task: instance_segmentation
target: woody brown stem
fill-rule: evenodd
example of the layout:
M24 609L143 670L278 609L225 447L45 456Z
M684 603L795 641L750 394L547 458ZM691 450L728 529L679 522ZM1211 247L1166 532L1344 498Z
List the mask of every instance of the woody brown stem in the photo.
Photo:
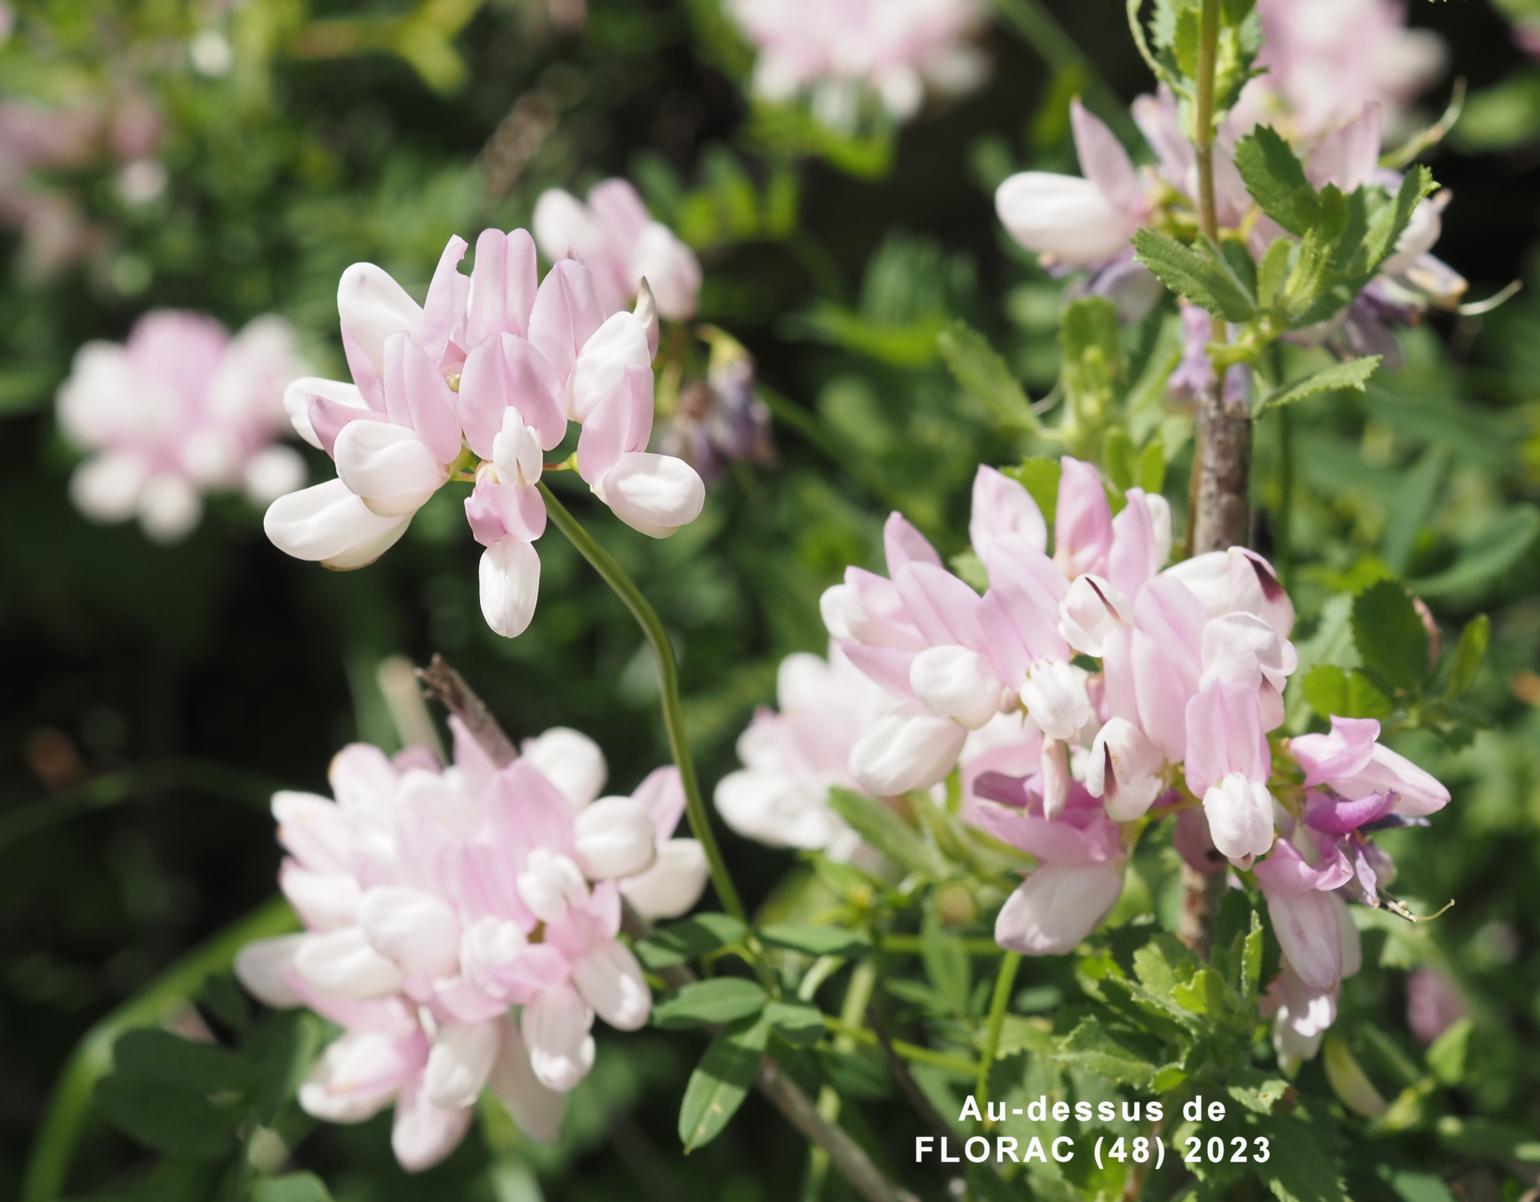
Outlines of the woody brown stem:
M1216 370L1198 405L1188 544L1192 555L1248 544L1250 533L1249 481L1251 458L1251 425L1246 401L1232 407L1225 402L1223 370ZM1213 159L1217 49L1219 30L1219 0L1201 0L1195 140L1198 161L1200 225L1204 236L1217 247L1219 236L1215 198ZM1184 902L1180 938L1201 955L1207 955L1225 874L1205 875L1184 864L1182 870ZM1216 335L1223 341L1223 325L1216 320Z

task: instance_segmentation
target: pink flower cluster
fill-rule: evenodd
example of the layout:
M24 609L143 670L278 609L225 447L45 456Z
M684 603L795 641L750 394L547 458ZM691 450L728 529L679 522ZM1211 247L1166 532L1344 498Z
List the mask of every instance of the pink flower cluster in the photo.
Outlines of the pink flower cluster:
M1294 609L1266 560L1242 547L1200 555L1169 566L1171 517L1164 498L1129 488L1117 510L1094 467L1064 458L1052 530L1026 487L987 466L975 478L970 540L989 577L982 595L953 573L923 536L896 513L885 526L886 576L854 567L823 596L823 615L834 642L829 664L798 656L782 670L781 714L760 714L739 745L746 768L723 781L716 803L735 828L766 841L828 847L833 816L817 812L821 790L850 782L877 798L931 789L960 767L970 823L1039 861L997 916L996 939L1026 954L1063 954L1083 940L1119 899L1131 847L1150 818L1177 816L1176 846L1200 871L1250 872L1262 889L1284 953L1284 969L1269 1005L1290 1052L1308 1054L1334 1015L1338 983L1357 969L1356 937L1344 900L1373 903L1392 866L1368 837L1379 826L1421 821L1450 799L1436 780L1378 742L1378 723L1333 718L1331 733L1269 740L1284 721L1283 690L1298 661L1290 640Z
M534 239L525 231L486 230L478 238L470 277L458 270L468 244L457 236L446 245L422 306L380 267L361 262L343 272L338 299L342 340L353 382L305 379L292 384L284 400L298 433L335 460L339 478L278 499L265 516L270 541L292 556L344 570L372 562L402 536L416 511L452 478L475 483L464 509L474 538L485 548L479 567L482 612L493 631L512 638L528 627L537 599L541 563L533 545L545 530L546 507L537 489L545 454L563 444L571 421L581 424L575 467L592 492L633 528L660 539L696 518L703 506L704 488L698 473L679 458L647 452L653 421L653 359L658 341L657 313L644 280L635 312L613 309L614 293L602 290L596 269L573 259L559 261L539 280Z
M672 837L685 802L676 769L657 769L630 797L601 796L607 769L599 749L580 733L559 727L525 743L514 763L499 768L455 725L455 764L444 769L430 756L410 752L392 760L370 745L352 745L337 755L330 770L333 798L284 791L272 799L279 840L286 851L279 884L304 925L304 932L252 943L237 957L236 973L249 990L271 1006L307 1006L343 1028L300 1087L299 1102L308 1113L327 1122L360 1122L394 1104L393 1149L403 1168L420 1171L445 1157L464 1135L483 1090L497 1094L526 1135L554 1139L568 1093L593 1067L595 1016L624 1031L646 1024L651 996L634 955L618 938L623 902L646 917L675 917L692 907L706 881L705 857L695 840Z
M1158 95L1141 97L1133 103L1133 116L1156 158L1152 165L1138 168L1110 129L1075 100L1070 118L1082 176L1030 171L1010 175L996 190L996 212L1011 237L1024 248L1038 253L1049 267L1091 271L1090 291L1112 298L1124 311L1141 312L1161 293L1154 281L1133 258L1130 237L1174 198L1195 210L1197 165L1194 147L1184 135L1176 101L1163 88ZM1442 191L1419 204L1394 251L1358 300L1317 334L1338 340L1357 353L1394 354L1394 344L1383 331L1387 322L1407 321L1430 305L1450 308L1463 296L1467 282L1431 253L1441 231L1441 214L1450 197ZM1395 189L1401 177L1379 166L1385 123L1384 106L1371 100L1340 122L1300 140L1297 147L1312 184L1351 190L1369 183ZM1236 142L1258 124L1264 106L1244 102L1231 111L1215 142L1216 213L1221 227L1242 232L1256 258L1284 232L1257 212L1232 158ZM1200 355L1207 326L1188 339Z
M92 454L78 466L69 485L73 501L89 518L111 522L136 516L147 535L159 541L177 541L198 524L206 491L237 489L261 505L300 485L304 477L304 462L292 448L273 444L285 427L283 396L286 385L305 370L290 325L275 316L256 319L234 337L214 318L197 313L161 310L139 318L124 344L95 341L81 347L57 398L57 415L67 437Z
M1408 28L1406 5L1395 0L1258 0L1263 39L1257 61L1266 73L1248 85L1241 102L1261 119L1283 118L1306 137L1326 132L1371 104L1382 105L1393 124L1406 106L1443 71L1447 54L1441 38L1430 30Z
M701 268L693 252L665 225L653 219L635 188L624 179L608 179L592 187L585 203L562 189L548 189L537 201L531 223L539 249L549 259L578 258L590 267L601 308L610 313L635 301L643 280L650 288L660 316L667 321L687 321L695 316L701 284Z
M811 93L815 109L828 124L846 125L863 92L874 94L889 114L902 121L918 111L928 90L955 94L972 88L984 75L985 61L969 40L984 18L983 7L974 0L731 0L729 10L757 49L754 90L769 100L784 100L800 93Z
M159 196L166 186L166 170L157 157L164 131L162 117L140 89L127 83L95 94L84 91L63 105L48 105L10 98L0 102L0 224L21 233L27 269L43 278L99 252L109 244L109 231L86 214L69 186L61 186L61 178L114 167L118 195L129 204L142 204Z

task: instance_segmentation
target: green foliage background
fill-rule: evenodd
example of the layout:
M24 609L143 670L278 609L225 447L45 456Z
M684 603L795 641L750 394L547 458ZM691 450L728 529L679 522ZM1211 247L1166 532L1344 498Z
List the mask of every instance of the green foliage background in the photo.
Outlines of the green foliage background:
M906 128L844 139L820 130L799 110L754 110L741 99L746 55L710 0L598 0L582 34L561 34L524 3L433 0L417 6L255 1L230 12L147 0L136 4L58 3L0 52L0 91L52 100L134 74L166 117L167 191L147 207L125 206L102 170L55 181L115 232L111 247L80 269L37 280L13 254L0 331L0 932L0 1196L14 1196L44 1102L82 1033L174 962L271 897L278 858L265 801L274 787L322 788L327 759L346 740L399 741L376 680L382 659L442 652L465 672L516 737L566 722L599 739L623 788L666 757L648 658L631 619L557 536L542 541L542 601L531 634L509 643L484 628L458 496L438 496L391 555L355 575L326 574L274 552L248 506L221 502L187 543L169 549L78 517L63 491L73 461L48 412L76 346L118 336L148 307L201 307L235 325L268 310L290 317L320 367L337 368L334 285L348 262L371 259L420 288L448 234L525 223L539 191L627 173L707 265L702 314L748 343L778 415L776 465L738 467L713 488L704 518L662 545L603 521L596 532L653 599L679 645L692 732L708 786L733 766L732 744L788 651L823 647L816 597L847 564L871 561L886 510L899 506L951 556L965 548L966 492L975 467L1042 452L1011 388L1041 399L1101 385L1142 446L1162 442L1172 462L1167 495L1182 496L1187 433L1153 389L1175 344L1159 322L1116 335L1120 376L1060 362L1061 288L1006 242L992 215L992 186L1014 166L1072 170L1067 98L1135 95L1149 84L1113 6L1049 4L1085 58L1034 28L1035 5L1006 3L985 42L997 68L985 89ZM1424 912L1457 900L1434 924L1374 923L1336 1028L1394 1107L1372 1125L1320 1101L1276 1127L1299 1164L1336 1145L1355 1199L1518 1198L1540 1175L1540 565L1540 300L1528 292L1488 316L1438 321L1403 337L1405 366L1292 406L1293 466L1285 473L1276 415L1258 424L1255 494L1267 515L1262 550L1282 556L1302 619L1303 694L1321 708L1354 688L1389 688L1361 638L1359 675L1306 672L1354 643L1348 595L1395 576L1434 610L1447 649L1478 614L1491 617L1487 662L1444 727L1401 744L1454 791L1432 829L1385 837L1402 870L1396 892ZM528 1148L495 1116L444 1166L414 1180L394 1170L383 1123L311 1133L299 1158L345 1202L428 1199L790 1198L803 1183L805 1146L756 1098L718 1140L681 1158L674 1113L705 1036L651 1030L604 1044L557 1149ZM1430 163L1455 194L1438 251L1486 295L1516 277L1537 283L1536 71L1512 45L1502 11L1474 1L1415 9L1447 38L1472 91L1466 118ZM1115 927L1083 959L1026 963L994 1092L1098 1098L1148 1087L1147 1047L1119 1061L1091 1030L1044 1057L1032 1017L1186 968L1167 943L1129 962L1137 931ZM229 1117L187 1108L140 1072L99 1093L70 1186L76 1194L126 1199L208 1197L209 1163L228 1153ZM289 1077L320 1038L309 1022L255 1015L217 984L204 1007L240 1051L184 1065L152 1035L116 1055L194 1078L285 1131ZM883 1162L903 1167L918 1121L871 1058L852 1057L839 1076L849 1124ZM1471 1023L1430 1055L1407 1031L1407 971L1434 965L1458 982ZM891 1004L977 1015L993 975L962 941L931 940L925 966L942 997L892 996ZM751 899L792 911L796 890L775 891L791 861L729 836L728 854ZM230 73L206 79L187 66L186 38L213 21L236 50ZM1118 1196L1123 1181L1033 1179L1034 1197ZM298 1177L255 1187L262 1202L319 1197ZM1006 373L969 354L970 327L1004 353ZM1171 889L1172 864L1139 867L1156 900ZM122 1133L179 1155L155 1169ZM1319 1061L1304 1069L1302 1091L1329 1100ZM1180 1021L1159 1056L1188 1056ZM1255 992L1237 949L1233 992ZM1305 1177L1299 1198L1340 1195ZM1420 705L1420 679L1394 700ZM160 1018L154 994L134 1018Z

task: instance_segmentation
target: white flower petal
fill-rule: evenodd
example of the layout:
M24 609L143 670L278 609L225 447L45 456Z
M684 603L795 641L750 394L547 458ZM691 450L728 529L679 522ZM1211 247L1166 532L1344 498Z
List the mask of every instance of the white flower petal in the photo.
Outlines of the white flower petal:
M635 956L627 947L613 939L592 951L572 965L572 982L582 997L610 1026L622 1030L635 1030L645 1025L650 1012L651 996Z
M704 484L697 472L686 462L673 456L646 452L631 452L623 455L604 477L598 495L622 521L641 532L657 538L667 537L699 516L705 501Z
M511 535L502 539L482 553L479 566L480 602L484 618L495 633L510 638L517 637L529 626L537 602L540 577L540 558L532 545Z
M365 892L359 906L359 922L371 946L408 976L433 979L451 976L458 971L459 925L454 913L446 903L431 894L407 887L386 886L372 888Z
M620 890L636 911L649 920L677 918L687 912L702 895L708 876L708 865L702 846L693 838L668 839L657 847L657 857L651 867L621 882Z
M442 1024L436 1033L423 1076L423 1086L429 1098L435 1105L449 1109L468 1107L474 1104L492 1074L499 1048L499 1025L495 1022L452 1022Z
M544 991L522 1009L520 1030L529 1052L532 1071L539 1082L552 1090L567 1092L577 1085L593 1066L595 1047L591 1031L594 1014L570 985Z
M602 797L577 813L574 823L574 843L578 865L591 880L609 880L632 876L650 867L655 859L656 832L650 815L643 806L628 797Z
M339 433L333 450L339 477L350 491L362 498L371 511L382 516L410 515L423 505L447 479L447 468L436 461L433 453L412 430L388 422L360 420L347 423Z
M411 517L384 517L374 513L339 478L280 497L269 507L264 518L264 529L271 542L285 553L302 560L317 561L339 570L361 567L375 559L399 539L409 523Z

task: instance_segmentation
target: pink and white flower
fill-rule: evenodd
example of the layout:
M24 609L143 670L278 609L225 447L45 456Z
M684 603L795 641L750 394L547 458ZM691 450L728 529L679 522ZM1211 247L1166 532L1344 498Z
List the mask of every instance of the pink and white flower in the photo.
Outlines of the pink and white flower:
M676 772L653 772L632 797L601 797L604 758L578 733L559 729L531 741L515 762L499 768L456 726L456 764L442 770L360 744L343 750L330 770L334 797L280 792L273 805L286 858L279 884L304 924L304 932L250 944L236 959L237 975L255 995L272 1005L310 1007L344 1028L300 1090L301 1106L324 1121L356 1122L395 1105L393 1145L402 1167L416 1171L441 1160L462 1138L481 1092L491 1088L532 1138L554 1138L566 1094L594 1063L593 1021L631 1031L646 1022L651 998L635 958L619 937L623 895L646 914L672 917L689 909L705 884L705 859L693 840L672 837L684 803Z
M292 329L279 317L259 317L233 337L217 320L202 314L161 309L140 317L123 344L93 340L80 348L57 400L59 422L70 440L91 453L71 477L70 494L78 508L93 520L108 522L136 517L149 537L170 543L185 537L200 521L205 493L238 490L260 505L297 486L304 478L304 463L293 449L276 443L285 426L282 398L286 384L305 370Z
M403 535L414 514L451 480L474 484L464 508L473 536L484 548L479 567L481 608L490 628L508 638L522 633L533 617L541 566L534 544L544 532L547 510L538 490L544 455L564 442L571 420L585 426L578 444L578 471L596 496L631 527L661 539L700 514L705 488L692 467L675 457L649 453L657 316L652 295L643 281L635 310L605 314L592 270L573 260L560 261L540 281L533 238L524 230L493 230L480 234L470 277L458 270L468 245L458 237L449 240L421 306L383 270L368 263L349 267L338 286L341 335L353 381L299 379L286 391L284 404L298 433L337 462L338 479L277 499L263 524L281 551L342 570L369 563Z
M800 94L810 94L815 110L826 123L838 126L851 124L864 94L874 95L892 117L904 120L918 112L927 91L953 95L974 87L984 74L985 61L968 39L983 22L984 10L975 0L731 0L729 10L757 49L753 90L766 99L779 102Z
M560 188L547 190L537 200L531 225L540 250L552 261L574 257L592 270L600 307L606 313L618 312L634 302L644 279L651 290L661 318L683 322L695 316L701 284L701 268L693 252L668 227L652 217L640 195L628 181L619 178L602 181L589 191L586 203Z

